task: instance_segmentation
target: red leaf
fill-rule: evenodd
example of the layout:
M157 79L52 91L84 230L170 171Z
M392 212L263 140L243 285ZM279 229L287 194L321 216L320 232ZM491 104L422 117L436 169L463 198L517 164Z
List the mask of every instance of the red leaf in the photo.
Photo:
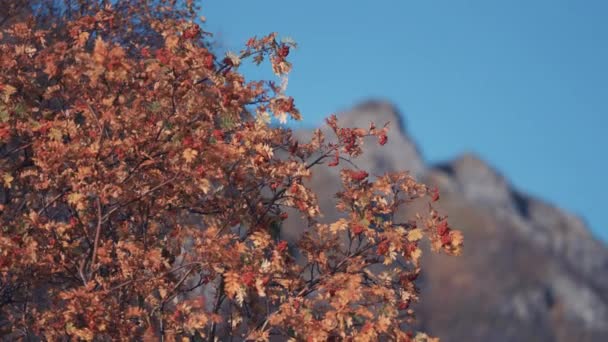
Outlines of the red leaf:
M289 150L289 151L291 154L295 154L297 151L299 144L298 140L297 142L296 140L295 143L290 145Z
M449 233L449 229L447 220L443 219L445 220L443 220L437 224L437 231L440 236L443 236Z
M431 191L432 201L434 202L438 201L440 197L438 188L436 187L435 187L431 189Z
M379 255L383 255L387 252L389 248L389 244L388 241L383 241L378 245L377 250L377 254Z
M282 253L283 251L287 249L288 245L287 241L282 240L277 244L277 248L276 248L278 252Z
M334 157L330 163L328 163L328 166L333 167L337 166L339 163L339 154L337 151Z
M225 57L222 62L226 65L230 67L234 66L234 64L232 60L228 57Z
M406 310L409 306L409 302L407 301L402 301L398 303L398 309L401 310Z
M365 171L361 170L362 171L351 171L350 176L353 180L360 181L361 181L368 177L369 174Z
M284 45L279 49L278 54L278 56L282 58L283 58L287 57L290 51L290 50L289 46Z
M191 136L187 136L183 139L182 144L185 147L192 147L194 143L194 141L192 137Z
M387 143L388 139L387 135L384 133L380 133L382 134L378 135L378 140L379 144L383 146L384 145Z
M155 56L162 64L168 64L170 60L171 56L169 51L165 49L160 49L156 51Z
M359 235L364 231L364 227L360 224L356 224L352 226L351 229L354 235Z
M196 168L196 170L197 174L202 177L204 177L206 174L205 168L201 165Z
M196 37L197 37L200 32L200 27L196 24L192 26L183 31L183 37L186 39L192 39Z
M213 137L217 140L224 140L224 135L223 131L222 131L218 129L214 129L212 133Z
M244 284L249 287L255 284L255 275L252 271L248 271L243 274L242 273L241 280L243 283Z
M331 115L330 117L326 118L326 122L335 132L337 129L337 119L336 115Z
M451 235L450 234L446 234L441 237L441 241L443 245L449 245L451 243L452 239Z
M212 54L206 54L203 60L203 64L205 68L209 69L213 69L214 67L214 58Z

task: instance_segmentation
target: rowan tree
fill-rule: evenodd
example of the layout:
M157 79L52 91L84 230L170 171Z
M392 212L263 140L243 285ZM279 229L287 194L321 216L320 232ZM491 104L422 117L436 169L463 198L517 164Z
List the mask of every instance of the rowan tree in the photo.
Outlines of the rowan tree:
M335 115L327 119L328 131L317 130L309 141L298 141L284 123L288 119L301 119L293 99L285 94L285 78L291 67L287 58L296 44L272 34L248 40L241 52L217 56L210 48L210 34L204 30L191 2L130 0L122 2L74 2L68 1L53 23L31 15L12 21L0 34L0 213L0 334L14 338L56 340L206 339L232 337L249 340L288 339L317 341L335 339L425 341L428 335L411 331L414 313L410 305L419 299L415 281L420 272L421 240L427 237L433 249L457 255L463 239L432 206L439 196L437 191L415 181L407 172L373 176L345 162L362 154L363 143L387 143L386 126L341 127ZM330 167L341 168L343 190L336 195L336 207L344 214L337 222L321 223L316 196L305 184L311 174ZM291 209L302 217L302 239L289 243L281 239L280 223ZM248 61L259 64L269 63L277 77L275 81L247 80L238 67ZM397 215L414 200L429 202L428 210L409 222L398 222Z

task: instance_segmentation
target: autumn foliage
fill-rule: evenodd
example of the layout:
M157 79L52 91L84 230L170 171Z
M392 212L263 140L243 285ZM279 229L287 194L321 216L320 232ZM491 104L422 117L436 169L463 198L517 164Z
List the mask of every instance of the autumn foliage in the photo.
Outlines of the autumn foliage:
M414 314L411 304L419 300L415 282L420 272L421 240L427 237L432 249L458 254L463 239L431 205L440 198L437 191L415 181L407 172L375 176L346 162L362 154L362 144L386 144L386 126L340 127L335 115L327 119L327 130L317 130L310 141L298 141L283 123L289 118L301 119L293 99L285 94L285 78L292 65L286 60L295 44L274 34L248 40L240 52L217 56L210 47L211 34L205 32L190 3L130 1L101 6L85 1L51 25L41 25L33 15L6 26L0 38L0 223L0 335L51 340L211 339L232 336L240 340L292 339L317 341L355 337L359 340L427 340L426 335L411 331ZM343 190L336 195L336 206L344 214L338 221L323 223L315 194L305 184L310 175L329 167L342 168ZM244 62L270 63L278 81L249 81L238 70ZM298 241L282 241L279 227L289 212L302 217L302 238ZM428 201L428 209L412 221L398 222L397 215L413 200Z

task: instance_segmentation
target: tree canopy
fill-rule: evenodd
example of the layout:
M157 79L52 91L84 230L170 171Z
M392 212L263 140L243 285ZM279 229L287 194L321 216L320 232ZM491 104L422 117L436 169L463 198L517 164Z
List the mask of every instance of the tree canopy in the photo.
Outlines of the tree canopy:
M341 127L335 115L327 118L327 131L317 130L309 141L298 141L284 122L302 118L293 99L285 94L286 77L292 67L287 58L296 44L273 33L248 40L241 51L217 56L191 2L130 0L115 2L66 1L52 12L35 4L6 22L0 34L0 238L0 334L17 338L101 340L143 338L211 340L228 336L250 340L287 339L320 341L334 338L426 340L427 335L411 331L414 313L410 304L419 300L415 282L420 272L421 241L426 236L434 250L459 254L463 235L449 227L446 218L433 208L439 192L415 181L407 172L373 176L347 162L361 154L363 143L387 143L385 122L361 128ZM316 195L305 184L312 173L339 167L344 189L336 195L336 204L344 217L333 223L321 223ZM290 209L302 218L302 238L292 244L281 239L280 224ZM278 80L247 80L238 67L246 60L259 64L268 60ZM428 209L412 221L398 222L398 214L413 201L428 201Z

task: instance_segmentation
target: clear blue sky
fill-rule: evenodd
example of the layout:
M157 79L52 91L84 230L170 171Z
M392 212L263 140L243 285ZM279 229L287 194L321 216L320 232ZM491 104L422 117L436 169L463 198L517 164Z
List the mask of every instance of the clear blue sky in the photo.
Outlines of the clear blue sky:
M291 58L295 66L290 79L288 93L293 96L304 117L304 125L317 124L330 113L347 108L361 100L378 97L394 102L404 115L409 132L417 141L426 159L431 162L449 159L467 151L475 152L501 171L517 187L584 217L596 235L608 242L608 221L605 197L608 190L608 48L608 1L514 0L505 1L473 0L364 1L318 0L296 1L204 0L202 12L208 19L206 26L227 49L239 50L248 37L276 31L297 41L300 45Z

